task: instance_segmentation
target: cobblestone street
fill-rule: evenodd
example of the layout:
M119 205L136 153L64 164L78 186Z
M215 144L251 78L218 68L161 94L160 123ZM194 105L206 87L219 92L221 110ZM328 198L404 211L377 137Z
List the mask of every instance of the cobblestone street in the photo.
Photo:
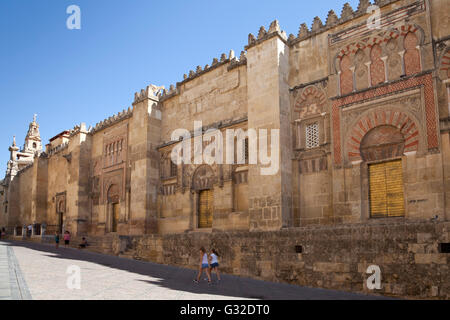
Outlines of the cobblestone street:
M56 249L52 246L34 243L22 242L0 242L0 299L66 300L106 300L211 300L252 299L294 300L301 299L381 299L376 297L327 290L308 288L284 284L273 283L225 275L220 283L215 282L211 287L204 280L199 284L193 284L196 271L105 255L69 248L63 248ZM78 266L81 271L81 289L71 289L67 288L67 279L72 275L66 272L70 266Z

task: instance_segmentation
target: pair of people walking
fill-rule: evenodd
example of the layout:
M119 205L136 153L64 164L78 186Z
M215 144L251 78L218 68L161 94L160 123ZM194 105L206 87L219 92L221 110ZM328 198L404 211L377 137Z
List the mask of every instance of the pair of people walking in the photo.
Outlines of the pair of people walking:
M70 243L70 240L71 236L69 231L65 231L64 236L63 234L64 244L66 248ZM60 239L60 235L59 232L56 232L55 235L55 243L57 249L59 246Z
M215 249L212 249L209 255L207 253L204 247L200 248L200 258L199 271L197 277L194 281L194 283L199 283L201 277L204 271L206 274L208 278L208 284L212 283L211 276L212 272L215 271L217 275L218 281L222 281L221 280L219 269L219 260L218 262L219 255Z

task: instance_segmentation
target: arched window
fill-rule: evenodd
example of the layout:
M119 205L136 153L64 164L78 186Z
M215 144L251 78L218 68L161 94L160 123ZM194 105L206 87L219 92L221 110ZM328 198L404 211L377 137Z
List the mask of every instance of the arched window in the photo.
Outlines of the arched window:
M351 61L348 55L346 55L341 58L340 65L341 72L340 77L340 84L341 94L343 95L351 93L353 90L353 74L351 70L350 69L351 65Z
M418 41L417 37L414 33L410 32L405 36L404 43L405 52L404 57L405 71L406 75L411 75L417 73L421 71L421 67L419 50L417 49Z
M374 45L371 50L370 57L371 55L371 64L370 68L371 72L371 85L374 86L381 83L385 82L385 66L383 61L381 58L382 54L382 50L380 46L378 45Z
M368 81L367 68L365 64L366 60L366 56L363 50L359 49L355 54L355 81L356 89L359 90L363 89L368 87Z

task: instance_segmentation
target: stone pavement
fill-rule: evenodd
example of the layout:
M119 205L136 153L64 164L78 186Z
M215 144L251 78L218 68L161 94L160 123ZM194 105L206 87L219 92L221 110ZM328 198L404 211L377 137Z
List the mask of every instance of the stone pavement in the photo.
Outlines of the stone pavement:
M12 247L3 242L0 242L0 300L28 300L32 298L29 292L26 284L23 278L20 268L18 264L15 256Z
M29 298L27 286L33 299L43 300L202 300L262 299L279 300L341 299L383 299L383 297L363 295L322 289L308 288L285 284L267 282L227 275L223 275L221 283L214 282L210 287L204 280L199 284L192 283L196 273L192 270L127 259L64 247L55 250L54 246L37 243L9 241L0 243L0 273L1 285L0 294L12 299ZM80 289L68 289L67 282L71 274L67 273L70 266L79 266L81 278ZM21 269L25 282L19 279ZM11 276L11 270L15 270L15 278ZM15 261L14 255L17 259L18 265L10 260ZM3 285L9 282L9 287Z

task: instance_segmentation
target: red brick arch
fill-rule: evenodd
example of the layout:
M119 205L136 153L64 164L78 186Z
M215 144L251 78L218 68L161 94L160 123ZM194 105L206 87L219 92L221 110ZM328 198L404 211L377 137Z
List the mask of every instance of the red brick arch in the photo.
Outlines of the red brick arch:
M360 152L361 142L366 134L373 129L379 126L388 125L398 128L403 135L405 140L405 147L404 152L418 151L419 143L419 127L414 119L406 113L398 110L379 110L375 111L372 111L360 117L355 124L348 137L347 142L347 156L350 161L362 160Z
M318 99L322 104L326 102L326 97L322 90L320 90L315 86L311 85L311 86L306 87L301 94L300 97L302 100L303 101L307 100L307 98L310 94L311 95Z
M410 32L414 33L419 30L419 27L414 25L408 24L407 24L400 27L400 31L402 36L405 36Z
M294 107L294 111L299 113L299 119L307 115L315 114L324 112L324 106L327 101L325 93L320 89L313 85L312 85L305 88L302 92L297 99ZM314 108L311 107L312 104L314 104Z
M381 38L383 37L376 36L367 40L367 47L369 48L373 48L374 46L381 45L384 43L382 42L387 42L387 39Z
M350 56L351 60L352 59L354 54L359 50L364 50L364 49L369 46L365 43L361 41L357 41L359 42L352 43L342 48L339 52L336 57L337 60L340 60L346 55Z
M443 55L442 56L439 70L439 74L442 81L443 80L450 78L450 49L449 47Z
M388 30L383 33L374 35L362 40L348 44L340 49L336 56L335 66L337 70L340 62L344 56L349 56L351 60L353 60L353 56L359 49L364 50L367 48L371 49L375 46L379 46L383 47L389 40L399 38L400 36L404 38L410 33L414 34L417 38L417 44L422 46L424 35L423 30L419 26L408 24L402 26L397 28L392 28ZM412 37L410 36L409 42L414 42Z

